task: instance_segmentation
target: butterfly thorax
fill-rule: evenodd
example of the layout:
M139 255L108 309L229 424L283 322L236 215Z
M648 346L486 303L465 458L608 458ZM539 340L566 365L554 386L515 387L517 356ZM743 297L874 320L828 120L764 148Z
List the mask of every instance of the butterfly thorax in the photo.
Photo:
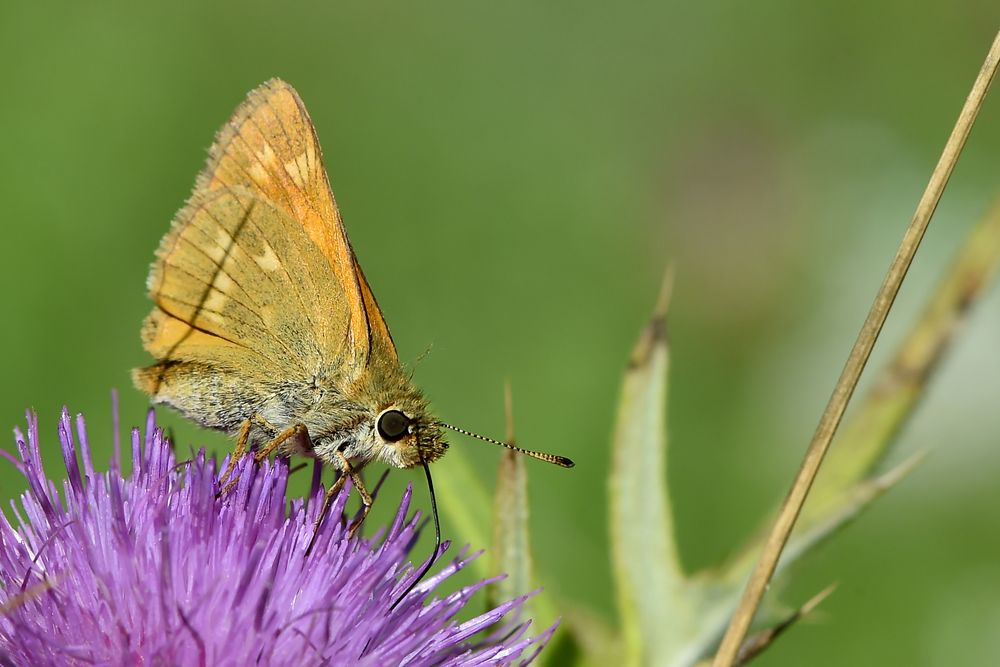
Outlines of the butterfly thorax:
M302 420L309 430L313 448L312 455L339 469L345 457L355 469L376 460L398 468L408 468L434 461L442 456L447 447L437 422L430 413L427 401L398 364L383 363L370 365L354 379L336 386L320 387L322 394Z

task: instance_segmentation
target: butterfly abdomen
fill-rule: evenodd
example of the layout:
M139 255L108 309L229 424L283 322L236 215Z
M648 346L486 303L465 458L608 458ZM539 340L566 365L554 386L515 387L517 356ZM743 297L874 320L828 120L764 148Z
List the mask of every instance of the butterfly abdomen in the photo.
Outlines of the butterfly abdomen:
M203 427L235 435L246 420L260 413L263 401L261 396L246 392L244 387L230 374L222 372L208 364L199 362L168 360L143 368L133 370L133 380L137 388L151 396L154 403L172 407Z

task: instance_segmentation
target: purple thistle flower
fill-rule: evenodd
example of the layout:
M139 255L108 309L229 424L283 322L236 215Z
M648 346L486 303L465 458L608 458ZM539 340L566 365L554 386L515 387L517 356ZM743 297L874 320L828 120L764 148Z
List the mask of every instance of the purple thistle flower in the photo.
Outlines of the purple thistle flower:
M0 665L47 665L488 665L530 662L551 636L554 626L534 638L526 635L527 624L503 623L503 616L521 612L522 597L461 623L455 617L471 596L489 582L483 581L428 601L434 588L473 559L463 551L435 575L418 584L393 610L392 606L419 571L403 563L416 538L419 513L407 519L411 490L405 492L395 519L383 537L348 539L343 513L350 489L340 493L309 557L304 556L321 499L316 488L308 503L300 498L286 504L287 465L281 462L256 465L248 458L238 465L239 483L223 500L217 500L216 464L201 451L191 462L178 464L151 412L143 441L137 428L132 433L132 474L122 477L119 447L106 474L94 471L82 415L76 418L77 449L70 415L64 410L58 429L67 476L60 492L44 472L39 447L37 416L28 413L28 438L16 431L19 458L0 451L26 478L30 489L21 496L21 509L11 500L13 523L0 513L0 603L21 598L0 617Z

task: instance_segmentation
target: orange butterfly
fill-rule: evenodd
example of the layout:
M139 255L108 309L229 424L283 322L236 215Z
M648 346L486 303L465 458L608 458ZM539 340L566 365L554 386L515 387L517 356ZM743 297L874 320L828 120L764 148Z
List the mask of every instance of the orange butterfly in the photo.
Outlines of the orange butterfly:
M189 200L161 242L147 282L155 306L141 329L143 345L159 361L132 373L136 385L157 403L171 406L200 425L237 436L236 451L220 480L224 492L235 462L254 446L258 461L274 452L314 457L341 473L328 491L316 528L347 478L351 478L365 505L356 530L373 502L358 472L373 459L402 469L422 465L431 484L428 464L442 456L446 449L442 426L566 467L574 464L564 457L525 450L446 425L429 414L427 401L400 363L385 320L353 252L327 179L314 127L299 96L291 86L275 78L252 91L218 135Z

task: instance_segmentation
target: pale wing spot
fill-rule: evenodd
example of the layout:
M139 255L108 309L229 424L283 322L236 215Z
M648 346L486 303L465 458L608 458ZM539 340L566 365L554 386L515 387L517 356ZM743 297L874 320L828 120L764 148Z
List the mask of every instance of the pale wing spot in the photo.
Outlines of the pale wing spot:
M221 312L224 308L229 299L227 295L219 291L212 290L205 301L204 310L208 314L216 314L213 311Z
M221 312L217 312L206 308L198 312L198 317L207 319L216 326L221 328L231 324L225 316Z
M215 264L220 265L227 254L233 242L233 239L227 230L221 227L216 227L216 233L215 244L205 248L201 248L212 260Z
M269 329L273 326L276 320L274 307L270 305L265 305L260 308L259 315L265 327Z
M270 182L270 176L267 170L258 162L253 162L249 168L249 173L252 178L257 184Z
M308 141L305 152L307 165L307 170L311 178L315 171L315 165L317 164L316 157L316 152L314 144Z
M273 166L277 161L276 155L270 145L265 142L260 151L258 151L257 155L261 163L266 166Z
M229 274L219 271L216 276L213 282L213 287L220 292L224 294L228 294L235 284ZM233 264L233 260L230 260L226 263L228 267Z
M295 158L298 165L299 174L304 182L303 187L310 179L311 174L309 164L309 160L307 152L303 152Z
M304 188L306 184L305 178L300 168L300 160L305 160L305 154L301 154L295 158L285 163L284 168L296 185L300 188Z
M254 256L254 259L260 268L266 272L272 272L281 268L281 262L276 254L270 244L265 241L262 254L258 256Z
M229 300L229 294L235 285L233 279L226 273L222 271L218 271L215 276L212 285L213 289L209 290L209 294L205 300L204 307L206 311L213 311L222 312L226 304ZM227 265L232 264L228 260Z

